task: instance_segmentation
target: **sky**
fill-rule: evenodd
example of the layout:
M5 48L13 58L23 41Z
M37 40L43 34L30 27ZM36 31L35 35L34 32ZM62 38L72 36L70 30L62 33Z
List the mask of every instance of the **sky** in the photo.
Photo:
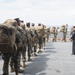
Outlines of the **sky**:
M5 21L7 19L13 19L18 17L19 18L22 20L24 20L25 24L27 22L35 23L37 25L39 23L41 23L45 25L50 27L51 26L60 26L64 24L64 25L67 24L69 25L69 28L74 25L75 25L75 0L0 0L0 23Z

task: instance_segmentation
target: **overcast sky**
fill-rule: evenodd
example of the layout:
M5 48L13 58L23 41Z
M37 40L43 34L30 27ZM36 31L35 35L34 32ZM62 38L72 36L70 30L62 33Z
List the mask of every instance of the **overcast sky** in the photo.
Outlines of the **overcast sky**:
M37 24L38 23L42 23L48 26L52 25L56 26L54 25L58 26L64 24L68 24L69 26L74 25L75 25L75 0L0 0L0 22L6 21L5 20L10 18L13 19L17 17L18 17L23 20L24 20L25 24L27 22L32 22Z

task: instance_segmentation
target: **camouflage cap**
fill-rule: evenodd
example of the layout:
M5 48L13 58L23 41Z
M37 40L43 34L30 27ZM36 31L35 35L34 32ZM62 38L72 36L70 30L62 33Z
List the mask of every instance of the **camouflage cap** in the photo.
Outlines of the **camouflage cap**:
M32 22L32 26L35 26L34 22L33 24Z
M41 23L39 23L38 26L41 26Z
M16 20L18 22L20 22L20 19L18 18L13 19Z
M30 27L30 22L25 24L27 25L25 26Z

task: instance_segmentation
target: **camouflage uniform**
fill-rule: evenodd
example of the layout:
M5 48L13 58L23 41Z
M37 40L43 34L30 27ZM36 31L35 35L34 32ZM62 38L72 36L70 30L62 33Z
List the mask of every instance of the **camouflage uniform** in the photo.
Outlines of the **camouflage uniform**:
M38 53L41 52L43 51L41 50L43 46L43 37L44 33L43 29L44 31L43 25L39 24L38 23L38 27L36 29L38 35L38 39L39 49Z
M52 41L56 42L57 41L57 37L58 31L55 26L54 28L53 26L53 30L52 28L51 32L54 36L54 37Z
M32 40L34 51L33 51L35 56L37 56L36 51L37 53L37 37L38 37L35 27L34 28L35 24L33 23L32 22L31 30L33 35Z
M47 29L45 25L43 25L44 29L43 27L43 34L44 32L43 37L43 42L44 46L45 46L47 35Z
M50 32L50 28L47 28L47 41L48 43Z
M20 69L21 64L20 63L21 59L21 55L23 48L23 31L22 27L18 26L17 29L20 36L19 35L20 41L20 47L18 47L18 65ZM17 46L18 46L18 45L17 44Z
M23 41L22 50L21 55L22 53L22 58L23 64L22 66L24 69L25 65L26 57L26 53L27 41L27 33L25 28L25 24L21 21L20 25L22 28L22 37Z
M61 33L62 31L63 35L62 41L66 42L66 38L67 32L67 24L66 26L64 25L63 25L60 30Z
M9 60L10 60L10 58L12 58L14 64L14 67L15 69L14 70L15 70L16 75L18 75L18 60L17 59L18 59L17 53L18 54L17 46L14 46L13 50L14 49L14 52L6 52L6 53L2 53L2 57L4 61L4 64L3 64L3 75L9 75L8 68L9 67ZM17 43L18 44L20 40L19 37L17 37L18 34L17 34L17 32L15 32L15 43ZM14 22L10 22L14 20L8 20L9 22L7 23L6 21L5 24L7 24L8 25L9 24L10 25L16 26L15 20ZM13 42L14 40L12 41ZM12 38L13 39L13 38Z
M28 51L28 61L32 60L30 59L32 50L32 39L33 35L30 28L30 23L27 23L26 26L27 35L27 39Z
M15 19L17 22L16 30L17 28L16 34L17 32L16 36L18 40L19 38L19 42L17 44L16 42L17 48L17 53L16 51L17 56L16 54L17 60L18 64L17 62L18 68L18 72L22 73L23 72L25 71L20 69L20 64L21 54L23 42L22 35L22 30L20 26L20 19L18 22L17 19ZM11 72L15 71L14 70L13 66L14 62L12 57L10 63Z

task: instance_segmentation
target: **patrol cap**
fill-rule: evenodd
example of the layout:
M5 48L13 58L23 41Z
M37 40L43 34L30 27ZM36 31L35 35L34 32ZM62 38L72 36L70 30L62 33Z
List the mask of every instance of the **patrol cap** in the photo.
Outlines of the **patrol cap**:
M20 22L20 19L18 18L13 19L16 20L18 22Z
M34 22L33 24L32 22L32 26L35 26Z
M29 27L30 27L30 22L26 23L26 26Z
M39 23L38 26L41 26L41 23Z

